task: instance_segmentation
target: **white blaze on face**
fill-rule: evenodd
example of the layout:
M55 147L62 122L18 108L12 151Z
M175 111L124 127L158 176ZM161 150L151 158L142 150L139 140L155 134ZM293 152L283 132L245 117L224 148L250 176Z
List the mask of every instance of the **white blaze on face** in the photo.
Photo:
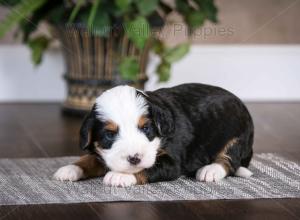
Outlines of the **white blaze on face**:
M99 113L100 121L113 121L118 127L118 134L116 139L110 149L101 149L99 152L106 164L112 171L128 173L135 173L141 171L142 169L151 167L154 163L156 158L156 154L160 144L160 139L156 137L150 142L144 133L141 132L138 127L138 123L140 118L148 113L147 102L142 96L137 96L136 89L128 86L118 86L103 93L96 101L96 111ZM133 156L137 154L140 155L141 162L133 167L127 160L128 156Z

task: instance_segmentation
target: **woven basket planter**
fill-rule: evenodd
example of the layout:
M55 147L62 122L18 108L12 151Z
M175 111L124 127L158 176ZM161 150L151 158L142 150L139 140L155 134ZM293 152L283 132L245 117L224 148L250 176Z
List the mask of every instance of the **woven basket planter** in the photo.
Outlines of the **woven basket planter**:
M67 97L63 106L64 112L75 114L85 114L92 106L96 98L104 91L118 85L127 84L143 90L144 84L147 80L147 76L145 74L145 70L147 65L149 50L149 42L142 51L137 49L127 38L122 31L112 32L108 38L101 37L93 34L83 27L67 26L62 26L56 28L62 47L66 64L66 72L64 76L67 84ZM127 56L135 56L139 63L139 73L137 81L127 81L122 79L118 68L121 59Z

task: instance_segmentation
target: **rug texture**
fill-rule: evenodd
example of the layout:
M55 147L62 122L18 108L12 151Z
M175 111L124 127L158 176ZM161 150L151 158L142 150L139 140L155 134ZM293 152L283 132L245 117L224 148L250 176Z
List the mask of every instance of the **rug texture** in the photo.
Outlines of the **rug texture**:
M75 182L62 182L51 179L53 174L59 167L76 161L77 157L44 158L36 159L0 159L0 205L33 204L64 203L95 202L118 201L160 201L183 200L204 200L227 199L281 198L289 198L300 197L300 163L293 162L273 154L256 154L253 159L249 168L254 174L251 178L246 179L235 177L230 177L216 183L206 183L198 182L193 179L183 177L175 181L169 182L164 182L124 188L104 186L102 182L102 178L97 178Z

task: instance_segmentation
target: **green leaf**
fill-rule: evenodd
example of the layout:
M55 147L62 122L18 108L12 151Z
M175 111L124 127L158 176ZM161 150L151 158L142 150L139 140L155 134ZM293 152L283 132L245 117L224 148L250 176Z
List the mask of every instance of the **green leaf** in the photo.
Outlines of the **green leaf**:
M91 26L88 26L88 25L89 16L90 14L89 10L84 10L80 13L79 14L79 20L85 24L87 25L89 30L90 31L94 34L100 36L106 37L109 36L109 33L111 29L111 23L109 15L107 11L105 10L103 5L100 5L95 15L94 20Z
M111 29L110 23L110 19L108 13L103 10L98 10L95 16L95 19L92 26L92 30L95 35L101 36L105 36L105 37L109 36L109 33Z
M125 31L128 37L135 45L137 47L140 49L143 49L147 40L148 40L150 33L150 26L147 20L143 17L140 16L135 19L135 20L128 22L125 23Z
M160 82L164 82L168 81L170 77L171 65L171 64L163 60L157 68L156 71L157 72L159 76L159 80Z
M139 72L139 68L138 61L133 57L126 57L121 61L119 69L121 74L122 78L126 80L133 80L133 81L137 80L138 72Z
M26 18L32 13L40 7L47 1L45 0L24 0L12 8L10 12L4 19L1 23L0 26L0 38L4 36L5 33L9 31L12 27L23 19Z
M19 23L19 27L22 31L23 32L23 36L22 37L23 43L27 41L30 34L36 30L37 29L37 25L39 21L39 19L38 21L34 15L30 20L29 22L27 19L25 19L20 21Z
M97 12L100 1L101 0L94 0L91 8L90 14L88 20L88 27L92 27L93 25L94 20Z
M152 44L152 49L154 52L155 53L159 55L162 55L165 51L165 46L163 42L161 40L155 39L155 40Z
M78 20L83 23L87 26L88 22L89 14L90 16L90 11L88 10L82 10L78 15L79 19Z
M217 21L217 14L218 10L216 6L215 5L213 0L196 0L196 1L199 5L200 7L200 11L201 9L209 20L216 23Z
M116 5L122 12L127 11L132 1L133 0L115 0Z
M137 0L136 3L136 4L141 15L146 16L150 14L155 11L155 10L158 6L159 1L157 0Z
M20 3L22 1L20 0L0 0L0 5L7 6L13 6Z
M54 23L62 22L63 14L64 16L65 9L62 5L58 4L51 4L50 2L46 2L46 3L36 10L35 10L33 14L27 18L22 19L19 23L19 28L23 33L23 42L27 42L28 39L31 33L35 31L37 29L40 22L46 19L48 21L53 24Z
M189 13L190 11L190 7L188 3L188 1L182 0L176 0L176 8L180 13L185 14Z
M75 7L74 7L68 20L68 24L69 23L75 22L74 21L78 13L84 2L84 0L78 0L76 3Z
M194 29L203 25L205 20L205 14L203 12L199 11L193 11L189 13L188 13L185 18L186 21L190 28Z
M186 55L189 51L190 46L189 43L184 43L172 48L167 50L165 54L163 55L163 59L167 61L168 63L172 63L175 62L179 60Z
M41 62L43 53L47 48L49 44L49 39L43 36L40 36L29 40L28 45L31 49L32 53L32 60L35 65L40 64Z
M53 8L54 9L49 10L48 17L48 21L53 24L60 24L62 23L65 12L65 9L63 5L59 5Z

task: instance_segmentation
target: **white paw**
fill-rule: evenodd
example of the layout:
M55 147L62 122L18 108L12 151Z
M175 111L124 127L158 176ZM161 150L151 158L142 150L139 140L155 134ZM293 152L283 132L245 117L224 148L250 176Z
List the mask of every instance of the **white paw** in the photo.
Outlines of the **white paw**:
M137 182L136 177L132 174L128 174L111 171L109 171L104 177L103 181L105 185L116 186L126 187L128 186L135 185Z
M196 174L196 178L198 181L209 182L214 182L218 181L222 179L226 176L226 172L222 165L221 165L217 163L213 163L209 165L207 165L199 169L198 170Z
M64 181L77 181L82 178L84 177L84 175L83 171L79 166L75 165L69 165L62 167L57 170L54 175L53 178L57 180Z
M235 176L246 178L248 178L252 176L253 174L250 170L245 167L239 167L235 173Z

